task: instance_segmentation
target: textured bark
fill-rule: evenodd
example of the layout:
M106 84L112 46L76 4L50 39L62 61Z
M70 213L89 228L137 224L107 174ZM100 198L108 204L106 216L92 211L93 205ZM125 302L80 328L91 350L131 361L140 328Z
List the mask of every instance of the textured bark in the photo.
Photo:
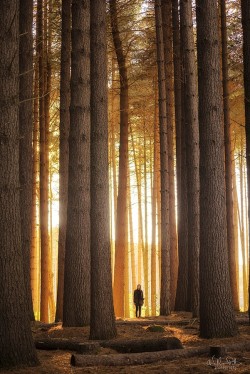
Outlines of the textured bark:
M237 332L233 309L230 285L228 262L227 239L226 201L224 157L223 117L222 86L221 88L220 68L219 33L217 27L213 27L218 23L218 9L216 0L198 0L196 9L197 15L197 38L198 60L199 106L200 152L200 226L200 325L200 336L208 338L234 336Z
M90 318L90 47L89 43L90 31L90 16L89 1L75 0L72 3L72 56L71 81L70 85L71 89L70 120L69 149L69 172L68 195L67 225L65 255L64 293L63 316L63 326L81 326L89 324Z
M39 120L40 142L40 179L39 177L40 185L40 224L41 246L41 292L40 315L40 320L46 322L49 320L48 308L49 298L49 266L48 262L49 256L49 247L48 224L48 188L46 150L46 133L45 110L45 102L44 98L45 90L45 61L43 19L43 0L38 0L37 5L37 34L38 42L37 46L39 58Z
M157 81L155 78L154 87L155 94L154 101L154 143L153 148L154 146L153 165L153 173L152 180L153 178L152 193L152 227L151 262L151 305L152 315L155 316L156 314L156 276L157 268L156 233L156 223L157 201L157 150L158 150L157 146L159 129L158 126L157 93L158 95L157 88Z
M90 339L108 339L116 336L115 318L114 313L112 289L111 256L110 236L109 203L108 146L108 120L107 75L107 53L106 30L106 3L102 0L91 1L90 11L91 29L91 121L91 309L90 332Z
M172 12L173 34L174 69L174 80L175 102L176 141L176 158L177 180L177 186L178 232L178 254L179 262L177 288L176 294L175 307L176 310L185 310L187 303L188 254L188 238L187 215L187 202L186 157L185 142L182 141L183 133L184 111L182 111L183 92L183 76L181 61L180 36L180 32L178 8L178 0L172 0Z
M199 133L198 110L197 68L196 63L193 28L192 11L192 4L191 0L186 1L181 0L180 5L180 26L181 40L183 52L183 60L185 103L184 101L186 137L182 140L186 143L187 186L188 216L188 301L188 309L193 312L194 317L198 317L199 307L199 246L200 242L199 235L200 216L199 207L199 192L200 188L199 177Z
M250 201L250 0L241 0L242 21L243 33L243 48L244 70L244 77L245 99L245 122L246 144L246 151L247 171L248 193L248 201ZM248 222L250 222L250 204L248 204ZM249 279L249 301L250 299L250 278ZM249 309L249 321L250 319L250 307ZM250 276L250 271L248 275Z
M178 268L177 236L176 219L176 209L175 186L174 156L174 102L174 81L173 77L174 73L173 66L173 44L172 21L172 3L168 0L162 0L162 14L163 34L164 48L165 70L166 100L166 108L168 135L168 157L169 179L169 214L170 236L170 274L171 306L173 306L175 302L176 290L177 286Z
M161 1L155 0L155 17L156 33L157 53L158 75L159 103L160 140L160 152L161 174L161 240L160 238L161 246L161 274L160 313L162 315L166 315L170 314L170 252L169 207L169 191L168 168L168 141L167 132L166 109L166 92L165 79L164 56L164 51L162 27L161 6Z
M232 137L232 133L230 117L229 92L229 87L228 82L229 78L228 73L228 63L227 40L227 31L226 8L226 4L225 0L220 0L221 22L222 59L222 71L224 114L224 126L225 148L225 168L226 190L227 218L227 237L229 261L229 269L231 289L234 309L239 311L239 301L237 285L236 255L236 244L234 232L234 212L233 189L233 184L232 177L233 173L232 162L232 146L231 141Z
M127 184L128 162L128 111L129 107L128 96L128 80L125 54L121 40L119 31L117 13L117 0L109 0L112 34L117 58L120 77L120 137L119 160L119 174L118 191L117 208L116 231L115 259L114 280L114 304L116 316L122 317L124 314L124 267L125 261L126 239L125 235L127 215Z
M102 366L118 366L139 365L143 365L164 360L170 360L177 359L182 357L186 358L205 354L209 352L209 347L197 347L199 348L180 349L158 352L147 352L139 353L121 354L99 355L72 355L71 360L71 365L73 366L84 367L101 365Z
M180 203L179 214L178 237L178 247L179 261L178 276L176 297L175 304L175 310L188 310L188 304L187 306L188 296L188 238L189 234L188 229L188 208L187 185L187 152L185 138L186 140L186 129L185 106L185 89L184 80L183 57L183 46L181 46L181 69L182 67L181 76L181 127L180 134L181 140L180 144L181 148L180 171L181 176L180 185Z
M38 58L37 47L38 39L36 36L36 54L34 68L34 106L33 129L33 147L32 170L32 227L31 242L30 265L31 286L32 294L33 306L35 317L35 319L38 319L39 313L40 296L39 279L39 272L40 268L39 259L39 246L38 221L38 210L37 206L39 199L39 184L38 180L39 170L39 71Z
M0 176L0 220L1 224L0 247L0 308L1 312L0 327L0 345L1 349L0 360L0 367L11 367L22 364L28 366L37 365L37 359L30 327L30 317L27 305L27 291L25 285L21 237L20 191L19 172L19 138L19 51L19 1L10 1L2 0L0 4L0 79Z
M64 276L65 247L66 237L67 213L68 174L68 161L69 155L68 142L69 134L70 114L69 110L70 102L70 64L71 44L70 40L71 18L71 0L62 0L62 29L61 36L62 40L61 51L60 94L60 138L59 161L59 227L58 250L58 275L57 296L56 317L56 321L62 320L63 314L63 298Z
M19 83L19 98L20 102L19 113L20 151L19 168L20 190L21 220L22 246L22 250L24 261L25 287L26 287L28 312L31 320L34 320L30 279L30 252L31 248L32 218L32 140L33 118L33 104L32 100L33 92L33 40L32 33L33 11L33 0L25 0L20 2L20 8L19 27L20 37L19 60L19 72L20 76Z

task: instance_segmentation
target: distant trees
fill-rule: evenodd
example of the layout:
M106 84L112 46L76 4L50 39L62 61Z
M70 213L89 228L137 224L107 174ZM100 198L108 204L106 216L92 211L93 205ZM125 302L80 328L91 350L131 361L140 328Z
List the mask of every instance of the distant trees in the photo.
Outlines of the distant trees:
M9 367L22 364L32 367L38 363L33 341L30 325L30 310L27 304L27 292L24 269L27 269L27 251L22 255L22 231L20 207L19 155L20 150L19 119L19 14L19 1L5 1L0 2L0 48L1 52L0 59L0 157L1 161L0 168L0 220L1 224L0 247L0 308L1 312L0 327L0 344L1 348L0 361L0 367Z
M71 36L71 0L62 0L62 21L61 28L62 26L61 37L61 65L60 88L60 125L59 176L59 226L58 249L58 280L57 295L56 320L62 320L63 310L63 298L64 276L65 249L66 239L67 215L68 185L68 171L69 149L68 142L69 134L70 114L69 110L70 104L70 88Z
M246 153L247 169L248 195L248 201L250 201L250 0L241 0L241 13L242 17L243 37L243 47L244 69L244 79L245 101L244 99L245 107L245 122L246 144ZM250 223L250 205L248 202L248 219ZM249 315L249 321L250 319L250 309L248 305ZM249 301L250 299L250 293L249 294ZM248 291L250 292L250 286ZM250 280L248 284L250 285ZM249 233L249 226L248 231Z
M127 212L127 184L128 162L128 112L129 108L128 95L128 78L126 62L126 54L123 48L118 25L117 4L117 0L109 0L111 25L113 39L119 70L120 94L120 131L119 164L119 178L118 187L117 206L116 221L115 256L114 279L114 303L116 316L124 316L124 296L125 291L124 286L124 279L125 275L124 270L125 262L126 240Z

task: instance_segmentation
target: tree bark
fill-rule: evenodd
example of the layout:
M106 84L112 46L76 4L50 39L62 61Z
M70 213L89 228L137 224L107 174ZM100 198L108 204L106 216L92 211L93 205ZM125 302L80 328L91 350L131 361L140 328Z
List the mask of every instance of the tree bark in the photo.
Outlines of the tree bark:
M157 52L158 74L159 100L159 111L160 133L160 152L161 174L161 250L161 283L160 306L160 315L166 315L170 314L170 247L169 214L169 190L168 167L168 140L167 133L166 110L166 92L165 79L164 56L164 51L162 27L161 6L161 1L157 0L155 2L155 16L156 34Z
M19 98L20 102L19 113L20 151L19 167L20 191L21 218L22 238L22 251L24 259L24 264L25 284L27 296L27 304L31 321L34 320L34 316L32 300L30 277L30 254L31 250L32 216L32 140L33 118L33 103L32 99L33 93L33 40L32 33L33 11L33 0L25 0L20 2L20 8L19 27L20 37L19 60Z
M38 44L37 44L39 60L39 120L40 142L40 175L39 179L40 189L40 221L41 255L41 292L40 315L41 321L48 322L49 318L48 308L49 296L49 268L48 264L49 254L48 218L48 185L46 165L47 165L46 158L46 133L45 110L45 102L44 98L45 92L45 53L43 19L44 13L43 0L38 0L37 5L37 11L38 15L37 20L37 30Z
M193 28L192 9L192 2L181 0L180 5L180 27L181 41L183 52L183 62L184 88L185 96L183 109L185 110L185 138L182 142L186 142L187 187L188 215L188 296L187 305L192 312L194 317L197 317L199 312L199 248L200 244L199 235L200 218L199 205L199 192L200 188L199 177L199 133L198 110L197 68L196 63Z
M225 0L220 0L221 20L221 30L222 52L222 73L223 91L224 113L224 126L225 148L225 168L226 190L227 218L227 241L228 245L229 267L230 280L231 288L234 310L239 311L239 301L237 285L236 256L236 243L234 233L234 212L233 189L233 185L232 176L233 172L232 167L232 146L231 141L232 137L232 133L230 117L229 92L229 85L228 66L227 37L226 3Z
M33 366L38 363L31 332L29 310L27 306L27 291L25 283L24 264L23 265L20 201L19 160L20 145L19 124L19 9L19 1L12 1L2 0L0 4L0 80L0 193L0 221L1 225L0 246L0 308L1 312L0 327L0 345L1 349L0 360L0 367L13 367L19 365Z
M120 317L124 316L124 271L126 243L126 239L125 235L127 216L127 184L128 162L128 111L129 107L128 96L128 78L127 73L126 58L120 36L117 15L117 0L109 0L112 34L118 63L120 78L120 137L119 160L119 176L118 189L117 208L116 231L115 259L114 280L114 286L113 290L114 294L114 299L115 315Z
M176 219L175 177L174 164L174 119L173 115L174 107L174 81L173 77L174 73L173 66L173 44L172 21L172 3L168 0L162 0L162 14L163 34L164 48L165 70L166 100L166 110L168 134L168 156L169 178L169 210L170 244L170 283L171 305L173 306L175 302L176 290L177 286L178 268L177 236Z
M72 0L72 55L71 80L70 84L71 92L70 117L69 150L69 172L67 222L65 256L64 293L63 316L63 326L81 326L89 324L90 320L90 209L90 46L89 42L90 34L90 7L89 0Z
M200 337L211 338L232 336L237 333L237 329L234 316L231 294L228 263L227 236L226 201L224 159L223 109L221 79L219 41L219 35L218 28L213 26L218 24L218 9L216 0L197 0L197 39L198 61L199 107L200 153L200 247Z
M97 366L118 366L139 365L143 365L164 360L171 360L181 358L181 357L186 358L205 354L209 352L209 347L197 347L199 348L179 349L166 351L156 352L147 352L139 353L121 354L99 355L72 355L71 360L71 365L80 367Z
M246 144L246 153L247 171L248 193L248 201L250 201L250 0L241 0L242 25L243 31L243 53L244 75L245 102L245 122ZM250 204L248 204L248 222L250 222ZM250 299L250 271L249 273L249 301ZM249 323L250 321L250 306L249 308ZM250 249L250 243L249 246Z
M63 316L63 298L64 276L65 250L66 235L67 215L67 204L68 182L68 165L69 151L68 142L69 134L70 114L69 110L70 104L70 67L71 43L70 39L71 23L71 0L62 0L62 10L61 55L60 90L60 137L59 160L59 226L58 249L58 275L57 296L56 321L62 320Z
M112 290L111 259L110 234L109 209L109 198L108 151L108 118L107 83L107 63L106 30L106 3L102 0L91 1L90 9L91 71L91 169L91 306L90 339L109 339L116 336L116 332Z

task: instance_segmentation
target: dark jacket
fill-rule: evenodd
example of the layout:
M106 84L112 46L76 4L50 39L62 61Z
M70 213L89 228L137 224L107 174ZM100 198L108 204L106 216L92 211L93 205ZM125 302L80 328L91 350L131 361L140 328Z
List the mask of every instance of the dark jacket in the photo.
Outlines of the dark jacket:
M137 305L143 305L143 299L144 301L143 295L143 291L141 290L136 289L134 292L134 303Z

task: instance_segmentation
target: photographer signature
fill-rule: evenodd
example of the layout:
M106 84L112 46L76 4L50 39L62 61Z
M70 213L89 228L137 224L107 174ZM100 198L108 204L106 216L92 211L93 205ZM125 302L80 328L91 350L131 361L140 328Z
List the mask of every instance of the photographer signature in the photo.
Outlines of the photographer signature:
M220 369L227 370L235 370L242 364L239 362L237 362L236 358L228 357L224 358L224 359L220 357L221 358L216 358L214 355L212 358L207 361L207 365L212 367L216 370L222 370Z

